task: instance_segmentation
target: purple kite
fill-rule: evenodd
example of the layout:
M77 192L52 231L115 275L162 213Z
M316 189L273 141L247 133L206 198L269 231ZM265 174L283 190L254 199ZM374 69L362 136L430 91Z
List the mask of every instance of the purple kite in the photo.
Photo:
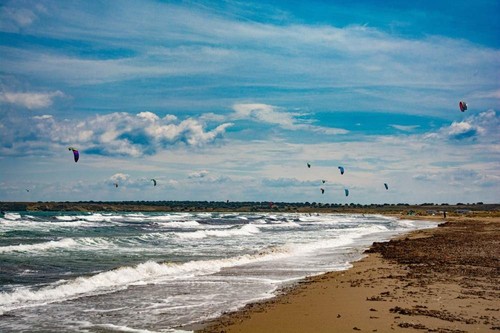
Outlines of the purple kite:
M75 163L77 162L79 158L79 154L78 150L72 147L70 147L67 149L73 151L74 159Z

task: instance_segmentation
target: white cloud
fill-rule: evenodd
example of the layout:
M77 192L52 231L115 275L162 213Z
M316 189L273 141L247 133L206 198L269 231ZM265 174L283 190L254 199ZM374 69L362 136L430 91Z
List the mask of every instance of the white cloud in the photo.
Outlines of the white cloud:
M454 138L458 139L473 136L477 134L481 134L481 132L484 132L481 127L478 127L474 126L468 122L462 121L464 122L455 122L448 128L447 133L450 138Z
M422 39L407 39L367 27L351 26L340 28L331 25L277 24L240 20L210 11L210 6L196 9L187 6L164 3L133 4L127 3L146 17L162 17L162 20L137 20L137 16L129 15L136 10L125 10L116 4L109 4L103 18L83 10L76 4L54 6L53 16L58 24L44 24L29 32L34 35L64 40L68 36L80 41L102 45L114 49L124 49L132 51L118 58L85 57L51 50L9 47L1 48L4 71L11 73L78 86L83 84L122 81L127 86L132 82L153 77L168 80L174 77L194 78L179 88L193 93L175 98L193 101L193 94L207 99L216 97L204 94L207 90L194 83L201 77L213 82L210 88L231 87L224 91L234 102L241 90L234 87L264 87L279 88L272 92L273 103L283 105L293 99L322 107L334 105L340 109L396 111L407 105L408 112L433 112L450 104L453 99L478 87L498 97L498 51L461 40L430 36ZM262 109L253 116L290 127L290 119L285 117L274 118L275 114ZM98 29L88 24L97 19L107 22ZM423 99L434 101L425 108L420 106ZM136 88L131 84L128 91L133 92ZM439 92L431 92L431 88L438 88ZM72 24L64 24L70 17ZM380 87L387 88L380 95ZM105 15L117 12L121 15Z
M1 7L0 14L0 27L8 31L17 31L24 28L28 27L37 19L39 14L46 12L46 8L41 4L29 4L29 6L25 6L24 2L18 1L10 1Z
M403 125L391 124L390 126L396 129L407 132L411 132L421 126L417 125Z
M279 108L271 105L261 104L255 103L253 104L236 104L232 107L235 112L234 117L237 119L252 119L254 120L272 124L276 124L286 129L294 129L295 123L293 117L298 114L284 112Z
M494 110L489 110L475 115L470 116L459 122L454 122L449 126L441 128L438 132L425 135L424 138L431 139L438 139L443 138L451 140L457 140L461 141L466 140L482 140L480 141L490 142L494 140L498 140L497 136L500 131L500 119Z
M5 154L1 154L0 172L6 179L12 179L19 183L27 182L40 183L39 188L52 188L53 193L47 192L48 198L61 197L61 190L56 186L42 186L43 182L49 183L71 178L68 186L81 179L84 184L96 183L96 189L80 190L79 196L72 196L72 192L65 192L68 198L81 200L109 200L109 195L121 200L157 200L161 198L170 198L174 200L234 200L322 202L390 203L405 202L411 203L432 202L497 202L500 183L500 172L498 168L500 148L498 135L484 134L468 144L449 139L438 130L439 136L432 140L423 140L423 135L372 136L355 140L328 141L320 143L293 143L282 140L228 140L222 145L208 145L201 149L186 149L181 145L176 145L167 151L157 150L155 154L132 158L120 156L97 156L82 155L77 167L85 166L86 172L68 172L68 166L74 167L66 149L42 142L40 148L43 153L30 157L30 148L15 142L14 146L23 153L22 159L11 158ZM113 188L109 175L116 174L116 165L120 172L131 177L121 181L118 189ZM492 123L491 113L474 116L476 124L487 119ZM150 177L159 180L158 186L149 192L142 189L152 187ZM8 198L10 193L4 187L0 187L0 197ZM346 167L346 174L340 175L336 167L340 164ZM351 195L346 198L342 192L344 187L351 189ZM46 158L50 149L60 149L52 157ZM43 163L55 167L54 171L41 168ZM384 190L383 182L389 183L389 191ZM326 189L324 196L319 191L320 186ZM306 161L312 162L312 169L307 168ZM120 191L122 186L132 190ZM130 121L125 121L121 126L126 126ZM322 179L328 180L326 184L321 183ZM124 114L118 114L118 118L123 118ZM128 114L132 118L139 117Z
M197 171L190 173L187 178L197 184L219 184L229 182L233 180L228 176L216 175L206 170L199 170L201 171Z
M206 170L203 170L199 171L193 172L188 175L188 178L194 179L199 178L204 178L209 175L209 172Z
M258 122L263 123L276 125L287 130L302 130L334 135L339 134L345 134L349 131L342 129L316 126L305 123L297 118L303 114L295 112L287 112L285 109L270 105L257 103L249 103L247 104L242 103L233 105L234 114L230 115L230 119L237 119L235 120L247 119Z
M33 119L40 120L48 119L52 119L54 117L51 115L44 115L40 116L34 116Z
M149 112L142 112L136 115L125 113L114 113L90 117L79 121L71 120L59 120L50 115L32 117L33 121L28 124L17 116L8 115L2 120L10 128L0 134L0 141L3 145L3 150L10 153L14 153L19 149L18 153L26 153L26 146L35 147L40 147L49 143L57 146L64 145L70 145L78 147L82 153L90 154L139 156L153 154L160 149L179 144L200 147L210 143L222 136L232 124L228 123L219 124L214 128L208 130L203 122L195 118L189 118L179 122L176 117L165 116L162 120L156 114Z
M130 179L130 175L122 173L117 173L113 175L109 178L109 181L114 182L124 182Z
M30 92L26 93L12 92L0 92L0 102L5 103L13 104L19 106L24 107L31 110L36 109L46 108L52 105L54 98L58 97L62 97L65 95L60 91L53 91L55 92L43 93L34 93Z
M151 122L155 122L159 120L159 117L155 114L151 112L141 112L137 114L137 117L147 120Z

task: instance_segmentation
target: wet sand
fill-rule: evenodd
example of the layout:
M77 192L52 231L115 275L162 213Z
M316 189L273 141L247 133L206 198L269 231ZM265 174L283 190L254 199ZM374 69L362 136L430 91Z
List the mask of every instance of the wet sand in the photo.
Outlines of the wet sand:
M386 243L375 243L367 252L367 256L347 271L333 272L307 279L282 291L279 296L261 303L251 304L236 312L223 315L215 320L201 325L197 332L374 332L487 332L500 331L500 217L451 217L437 228L417 231Z

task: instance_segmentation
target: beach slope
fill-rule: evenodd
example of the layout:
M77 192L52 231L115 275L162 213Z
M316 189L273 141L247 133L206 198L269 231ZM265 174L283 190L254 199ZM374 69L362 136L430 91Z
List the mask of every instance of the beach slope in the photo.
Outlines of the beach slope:
M237 312L226 314L205 325L198 332L364 332L416 331L443 332L484 332L500 330L500 217L462 217L450 219L438 228L417 231L389 242L374 244L367 252L367 257L355 263L353 268L346 271L328 273L320 276L309 278L285 290L275 298L259 303L249 305Z

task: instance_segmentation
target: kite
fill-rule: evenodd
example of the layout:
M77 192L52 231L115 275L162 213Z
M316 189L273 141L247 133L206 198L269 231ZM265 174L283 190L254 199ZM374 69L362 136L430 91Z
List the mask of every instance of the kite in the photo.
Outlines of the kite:
M462 101L459 102L459 107L462 113L463 112L467 110L467 106L466 102Z
M79 158L79 151L76 149L72 147L68 147L68 151L69 150L73 151L74 159L75 163L78 162Z

